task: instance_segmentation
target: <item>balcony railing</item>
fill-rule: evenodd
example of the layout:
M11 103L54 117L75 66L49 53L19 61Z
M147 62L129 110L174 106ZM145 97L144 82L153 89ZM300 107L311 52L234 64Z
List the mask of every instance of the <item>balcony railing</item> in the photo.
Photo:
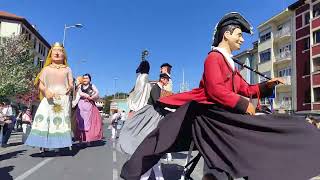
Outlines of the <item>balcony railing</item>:
M287 27L284 27L280 30L275 32L275 38L279 38L285 36L290 36L291 34L291 29L288 25Z
M281 108L287 110L292 110L292 102L289 100L281 100L279 103L279 108Z
M291 56L291 51L289 50L287 51L282 52L278 54L277 54L275 58L276 58L276 61L280 61L288 59L291 59L292 55Z

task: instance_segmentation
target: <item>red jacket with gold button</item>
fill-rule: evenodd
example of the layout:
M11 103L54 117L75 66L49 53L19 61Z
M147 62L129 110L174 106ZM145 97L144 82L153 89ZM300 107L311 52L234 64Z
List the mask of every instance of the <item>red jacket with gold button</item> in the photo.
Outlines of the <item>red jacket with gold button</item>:
M204 72L200 83L200 87L187 92L181 93L166 97L161 98L160 101L163 104L171 106L180 106L188 102L193 100L205 104L217 104L222 106L228 109L241 113L245 113L250 101L243 97L253 98L257 98L270 96L272 93L272 89L267 87L265 82L258 84L253 85L249 85L242 77L238 70L233 71L229 63L221 53L217 51L211 51L207 57L204 64Z

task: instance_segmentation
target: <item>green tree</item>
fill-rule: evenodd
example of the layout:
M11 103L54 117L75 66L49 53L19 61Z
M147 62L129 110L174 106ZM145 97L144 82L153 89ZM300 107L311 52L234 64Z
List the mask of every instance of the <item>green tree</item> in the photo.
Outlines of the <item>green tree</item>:
M34 64L34 53L32 44L30 41L26 40L25 35L18 35L16 36L14 35L5 39L0 45L0 62L1 66L0 71L0 99L6 97L11 97L15 96L19 94L26 94L30 93L33 89L33 82L38 68Z
M109 113L110 112L110 108L111 100L113 99L113 95L109 95L111 96L106 96L103 98L105 102L104 101L104 105L103 112L105 113Z

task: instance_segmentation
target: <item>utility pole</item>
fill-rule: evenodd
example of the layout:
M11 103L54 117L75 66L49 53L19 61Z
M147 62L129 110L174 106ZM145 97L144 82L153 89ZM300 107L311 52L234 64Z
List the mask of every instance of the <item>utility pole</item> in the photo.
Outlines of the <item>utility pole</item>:
M116 92L117 94L116 90L117 92L116 85L116 81L119 79L116 77L114 77L114 91L115 91L114 95L114 99L116 99Z
M183 92L188 91L188 85L185 81L185 76L184 69L182 69L182 83L180 85L180 92Z

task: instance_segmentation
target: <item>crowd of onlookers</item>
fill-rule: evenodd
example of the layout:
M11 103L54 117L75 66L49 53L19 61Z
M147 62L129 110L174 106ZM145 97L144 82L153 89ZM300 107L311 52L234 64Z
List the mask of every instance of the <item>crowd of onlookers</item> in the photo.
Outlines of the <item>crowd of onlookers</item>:
M0 141L1 147L6 147L8 146L8 142L12 132L14 131L16 132L21 131L23 132L22 137L22 141L23 143L26 139L29 133L31 128L32 116L31 109L27 108L18 108L17 106L13 105L8 101L6 102L1 102L0 105Z

